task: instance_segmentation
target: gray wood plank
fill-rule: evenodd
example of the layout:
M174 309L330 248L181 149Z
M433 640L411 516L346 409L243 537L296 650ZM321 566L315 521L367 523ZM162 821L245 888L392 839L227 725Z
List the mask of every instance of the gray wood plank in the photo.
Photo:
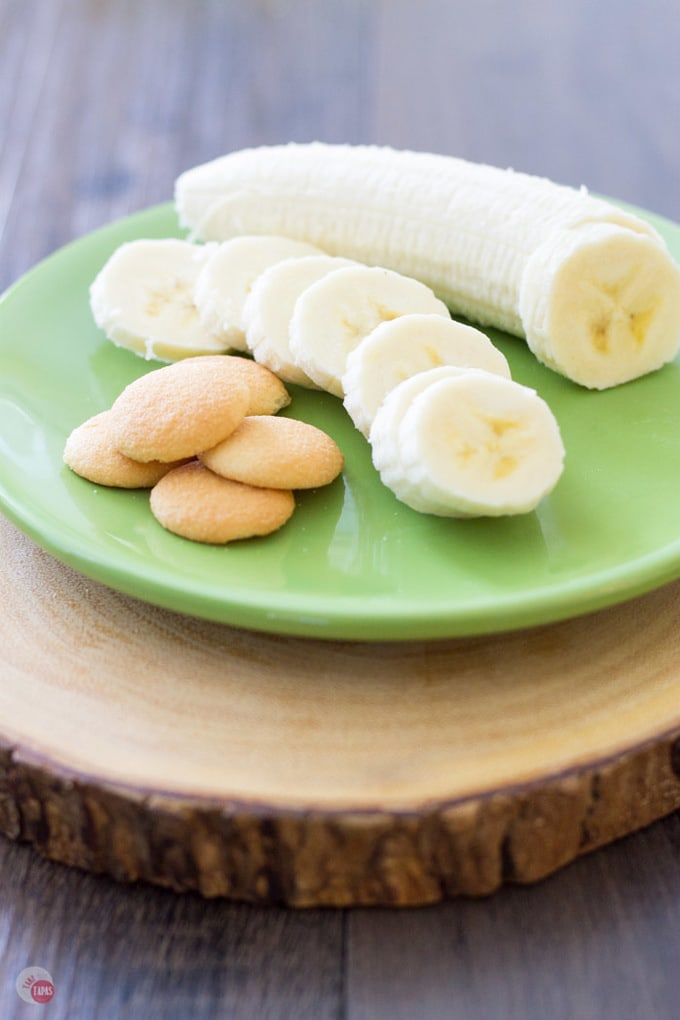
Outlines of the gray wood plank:
M488 900L462 900L439 907L400 914L387 911L356 911L350 916L348 938L348 1020L366 1020L387 1015L393 1020L440 1020L445 1017L473 1020L546 1020L669 1020L677 1015L680 986L676 957L680 936L680 870L677 863L680 822L677 816L577 863L541 884L525 888L507 888Z
M543 175L638 204L677 220L680 216L680 63L677 58L677 41L680 36L680 6L667 0L621 3L616 0L557 2L553 0L518 0L506 4L488 0L467 4L431 0L415 4L405 0L383 0L376 38L376 142L440 151Z
M342 1000L343 922L342 912L264 909L186 896L144 886L125 886L39 859L31 849L2 840L0 850L0 1014L4 1019L36 1014L35 1008L19 1000L14 987L17 975L26 967L41 966L51 973L56 991L47 1014L54 1020L136 1020L140 1018L171 1020L212 1020L216 1018L283 1020L339 1020Z
M10 209L15 201L19 184L26 173L31 174L28 159L28 149L35 132L39 107L45 91L45 78L52 54L56 29L61 9L59 0L45 9L45 17L35 18L36 11L31 6L5 0L0 9L0 250L5 261L14 239L5 230Z
M250 4L237 0L164 3L160 0L93 3L81 0L2 0L0 7L6 31L0 52L3 70L2 110L10 113L3 137L0 182L0 239L4 238L0 276L0 288L62 243L145 206L171 199L175 177L183 169L237 147L291 140L359 141L368 137L370 105L366 82L373 75L370 58L370 5L358 0L316 8L312 0Z

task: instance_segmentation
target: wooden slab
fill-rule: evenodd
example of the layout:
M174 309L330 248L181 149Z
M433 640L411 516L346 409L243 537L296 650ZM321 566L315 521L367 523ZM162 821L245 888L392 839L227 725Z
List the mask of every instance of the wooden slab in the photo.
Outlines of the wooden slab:
M46 555L0 517L0 831L56 860L128 881L138 879L213 896L292 905L422 904L460 895L488 894L507 881L534 882L581 855L680 807L680 584L583 619L503 636L402 645L311 641L244 632L162 611L88 581Z

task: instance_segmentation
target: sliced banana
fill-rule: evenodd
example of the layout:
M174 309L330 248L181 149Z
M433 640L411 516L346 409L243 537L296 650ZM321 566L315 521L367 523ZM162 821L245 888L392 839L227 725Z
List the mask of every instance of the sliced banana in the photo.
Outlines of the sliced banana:
M97 275L90 288L90 304L95 321L113 343L148 359L172 361L196 355L222 353L225 345L206 330L200 319L194 300L194 285L199 274L217 246L213 244L200 245L177 239L140 239L123 244L115 251Z
M509 379L480 370L472 369L432 381L407 403L400 420L389 405L398 402L400 386L408 386L412 379L394 389L377 413L371 437L380 439L381 431L376 429L381 415L392 415L390 429L397 428L381 478L402 502L421 512L444 516L501 516L530 512L555 487L563 470L564 448L557 422L547 404L533 390Z
M399 428L404 415L415 398L434 382L442 379L460 376L466 369L450 365L444 365L417 373L407 378L390 389L373 417L368 437L371 448L373 464L379 473L384 484L391 489L393 476L396 480L402 473L400 461Z
M245 329L247 346L256 360L277 374L284 382L297 384L311 388L318 388L297 363L290 347L290 323L297 299L306 288L332 271L355 264L352 260L324 255L309 255L305 257L286 259L269 267L255 280L243 308L243 322Z
M242 235L228 240L216 247L196 281L194 297L203 325L225 349L248 351L243 318L244 305L254 281L264 270L284 259L324 254L317 246L278 235Z
M340 397L344 395L341 381L349 352L381 323L409 313L432 313L451 319L446 305L436 297L430 288L416 280L384 268L359 265L338 270L326 276L305 290L297 300L290 325L290 348L298 364L318 386Z
M345 370L341 380L344 393L344 405L357 428L367 436L376 412L386 395L397 384L418 373L447 364L464 368L478 368L510 378L510 369L504 356L480 330L441 315L413 313L381 324L359 343L348 355Z

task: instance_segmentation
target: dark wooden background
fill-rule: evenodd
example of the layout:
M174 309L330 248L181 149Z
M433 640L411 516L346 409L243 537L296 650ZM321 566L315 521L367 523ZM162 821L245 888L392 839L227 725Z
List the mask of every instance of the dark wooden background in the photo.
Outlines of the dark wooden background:
M445 152L533 172L609 194L680 220L680 3L673 0L230 0L0 0L0 289L58 246L111 220L170 197L175 176L183 169L236 147L289 140L376 142ZM0 842L0 1017L48 1016L54 1020L105 1018L261 1018L265 1020L547 1020L670 1020L680 1015L680 819L673 817L577 863L534 888L508 888L490 899L408 911L369 910L292 912L181 897L152 888L126 887L41 861L28 847ZM16 975L28 965L46 967L55 979L56 998L42 1008L21 1003L14 990Z

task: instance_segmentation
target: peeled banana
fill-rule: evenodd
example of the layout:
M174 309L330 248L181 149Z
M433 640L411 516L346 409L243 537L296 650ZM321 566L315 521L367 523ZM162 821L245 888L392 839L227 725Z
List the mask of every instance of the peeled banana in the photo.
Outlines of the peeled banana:
M444 156L378 147L311 143L263 147L238 151L184 172L176 181L175 200L180 221L202 240L220 240L244 233L282 234L317 246L329 253L388 268L424 282L455 314L524 337L538 360L585 387L605 389L657 369L675 358L680 348L680 269L673 261L660 235L644 220L588 193L541 178Z

